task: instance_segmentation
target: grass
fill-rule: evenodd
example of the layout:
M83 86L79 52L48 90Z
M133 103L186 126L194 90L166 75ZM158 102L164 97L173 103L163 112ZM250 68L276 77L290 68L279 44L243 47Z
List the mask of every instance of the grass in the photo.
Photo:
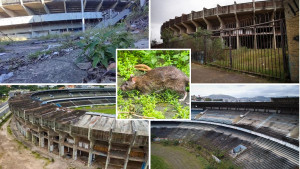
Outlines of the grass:
M101 113L108 114L116 114L116 110L115 106L101 106L96 105L92 106L86 106L74 108L77 110L84 110L88 111Z
M163 158L160 157L155 155L151 155L151 168L154 169L171 169L171 167L165 162Z
M2 127L2 125L6 123L10 118L12 115L11 113L9 116L0 123L0 127Z
M243 48L236 50L232 50L232 68L234 69L246 71L261 74L273 76L281 78L284 78L284 71L283 62L282 49L279 48L275 50L276 49L254 49ZM229 67L230 63L229 50L224 50L218 60L211 62L211 64L214 64L225 67Z
M197 156L197 160L199 160L199 163L205 168L220 169L218 168L227 169L239 169L239 167L234 164L232 160L229 156L226 156L226 152L224 152L214 147L212 149L208 149L200 145L202 144L197 142L191 141L183 142L177 146L174 146L178 144L174 144L175 140L171 141L170 140L166 141L162 141L158 143L153 143L152 141L152 145L158 145L153 147L159 147L163 148L162 146L170 147L165 150L169 149L169 150L173 149L175 151L183 151L191 154L195 154ZM213 160L212 155L214 155L218 157L221 161L220 163L217 163ZM189 154L185 155L188 156L188 155Z

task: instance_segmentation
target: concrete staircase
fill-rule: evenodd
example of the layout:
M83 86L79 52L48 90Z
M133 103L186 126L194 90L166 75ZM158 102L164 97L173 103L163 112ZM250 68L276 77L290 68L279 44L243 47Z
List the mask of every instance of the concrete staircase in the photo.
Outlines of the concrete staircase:
M115 24L126 16L130 14L131 13L129 9L125 9L117 15L109 19L105 20L104 20L95 26L95 28L104 28L112 25L116 25Z

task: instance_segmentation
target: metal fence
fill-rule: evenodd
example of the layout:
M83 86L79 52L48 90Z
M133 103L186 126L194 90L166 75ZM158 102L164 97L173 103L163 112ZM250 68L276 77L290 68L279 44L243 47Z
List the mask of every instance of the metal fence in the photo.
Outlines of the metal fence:
M290 80L288 62L287 43L285 21L281 16L270 17L269 15L263 15L261 16L245 20L239 22L239 25L233 24L227 24L222 29L220 28L214 31L209 35L195 35L198 33L184 37L180 40L172 41L163 45L163 47L170 48L191 48L192 52L192 62L196 62L202 64L206 64L238 71L262 76L285 80Z

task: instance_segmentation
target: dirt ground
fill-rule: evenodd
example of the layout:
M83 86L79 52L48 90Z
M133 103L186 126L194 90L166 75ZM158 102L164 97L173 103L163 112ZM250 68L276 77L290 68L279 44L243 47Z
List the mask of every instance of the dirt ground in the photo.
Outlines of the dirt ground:
M194 83L273 83L277 81L272 81L262 78L250 75L231 71L227 71L219 68L211 67L206 66L192 63L191 68L191 82Z
M7 127L10 122L10 120L7 122L1 127L0 132L0 168L3 169L42 169L40 168L49 169L65 169L86 168L88 167L81 165L83 166L78 167L78 161L75 165L72 160L68 161L60 158L60 157L53 155L53 157L49 157L46 155L40 155L43 157L53 158L55 162L51 162L42 158L36 158L32 153L32 151L39 152L40 150L39 148L35 147L33 147L26 149L21 145L17 143L14 136L9 134L7 131ZM11 126L13 131L14 130L13 126Z
M193 168L194 168L200 169L204 167L202 166L199 160L196 156L190 153L183 148L181 147L168 146L164 146L160 144L152 143L151 146L151 154L154 155L158 156L164 159L166 163L174 169Z

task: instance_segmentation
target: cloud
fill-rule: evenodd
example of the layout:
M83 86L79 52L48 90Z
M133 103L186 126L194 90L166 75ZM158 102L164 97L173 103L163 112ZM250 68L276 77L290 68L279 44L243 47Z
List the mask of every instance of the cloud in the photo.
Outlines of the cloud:
M259 96L272 97L293 96L299 96L299 85L196 85L192 84L191 87L191 95L195 95L206 96L213 94L221 94L230 95L236 97L252 97Z

